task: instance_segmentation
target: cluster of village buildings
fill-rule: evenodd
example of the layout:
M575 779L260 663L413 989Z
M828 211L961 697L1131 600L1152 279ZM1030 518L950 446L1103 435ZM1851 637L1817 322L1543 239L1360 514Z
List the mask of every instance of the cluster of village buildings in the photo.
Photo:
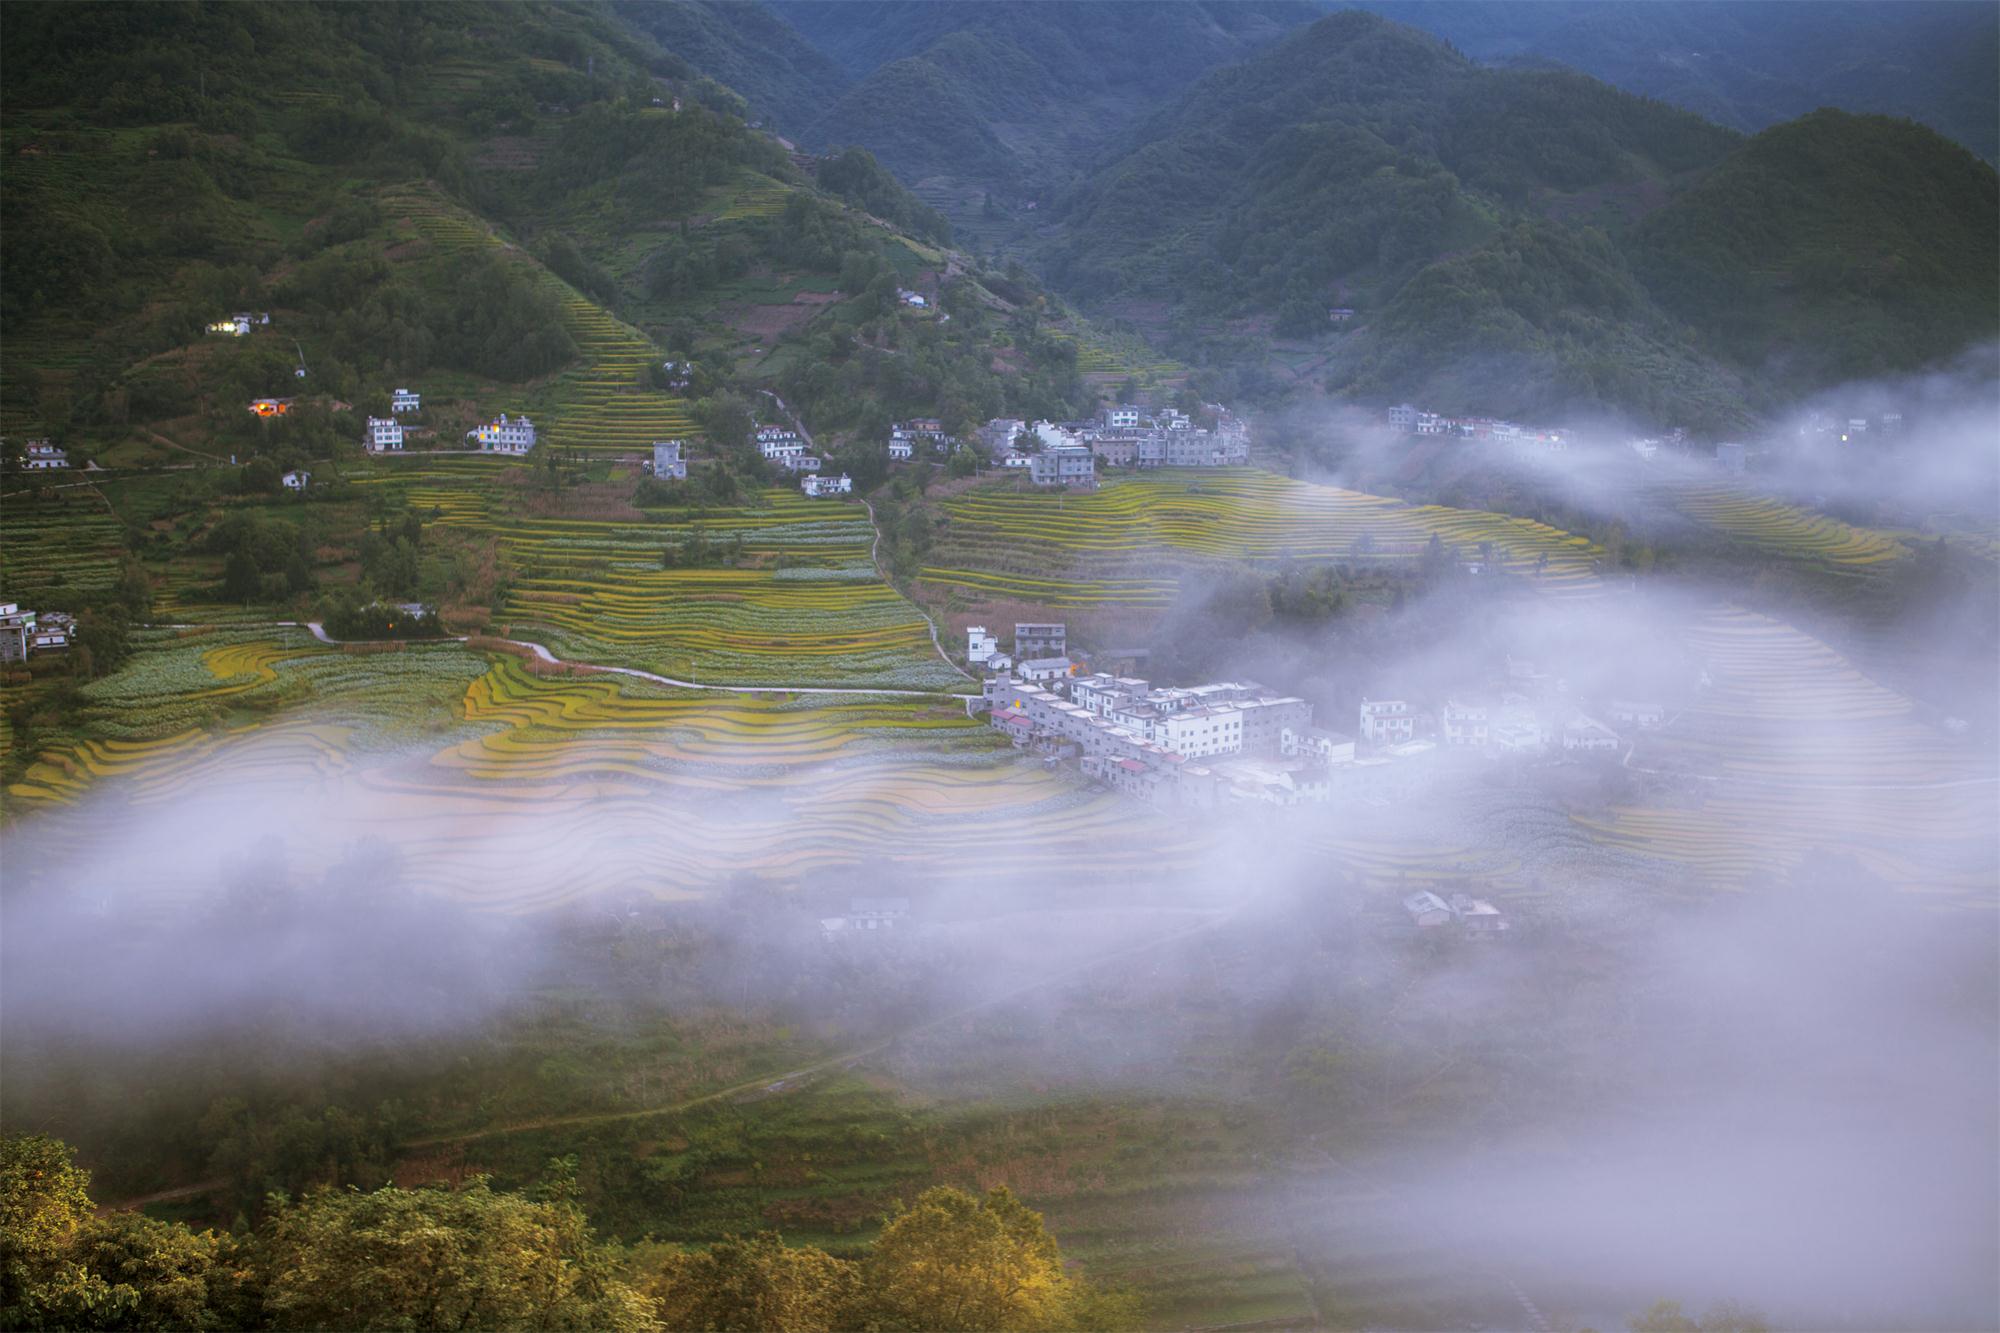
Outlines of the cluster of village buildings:
M1190 415L1171 408L1154 411L1122 403L1103 409L1096 418L1082 421L1028 423L1019 419L994 419L978 430L980 441L996 466L1024 470L1034 485L1080 489L1094 488L1099 466L1145 469L1244 466L1250 461L1248 425L1220 405L1205 405L1215 421L1213 428L1200 425Z
M74 618L66 613L29 611L10 601L0 601L0 662L16 662L25 660L33 653L66 651L70 645L74 630Z
M1250 682L1219 682L1183 687L1158 686L1138 677L1090 671L1069 653L1064 624L1019 624L1011 655L984 626L968 627L968 660L988 671L983 690L991 724L1022 748L1077 762L1085 776L1157 804L1204 806L1233 801L1285 806L1323 802L1347 795L1399 795L1423 779L1425 761L1446 750L1501 756L1620 751L1624 733L1663 725L1666 710L1655 700L1606 700L1598 711L1610 724L1581 709L1562 684L1529 663L1509 659L1505 681L1494 690L1447 699L1429 710L1406 698L1364 698L1353 735L1314 725L1312 704Z

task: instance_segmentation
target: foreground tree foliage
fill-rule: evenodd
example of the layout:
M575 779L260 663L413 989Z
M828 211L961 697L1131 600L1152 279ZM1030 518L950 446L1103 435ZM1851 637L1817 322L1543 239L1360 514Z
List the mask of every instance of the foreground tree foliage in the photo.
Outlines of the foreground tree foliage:
M42 1135L0 1140L0 1326L9 1329L536 1329L650 1333L654 1330L766 1330L789 1333L841 1330L1106 1330L1136 1326L1136 1304L1121 1293L1098 1292L1068 1273L1042 1218L1002 1187L981 1198L949 1187L931 1188L890 1218L879 1241L858 1261L784 1243L774 1232L725 1240L708 1249L644 1259L596 1237L572 1195L574 1159L552 1163L551 1184L539 1199L495 1190L482 1178L459 1188L314 1189L295 1201L276 1194L261 1224L227 1236L125 1213L100 1218L66 1144Z

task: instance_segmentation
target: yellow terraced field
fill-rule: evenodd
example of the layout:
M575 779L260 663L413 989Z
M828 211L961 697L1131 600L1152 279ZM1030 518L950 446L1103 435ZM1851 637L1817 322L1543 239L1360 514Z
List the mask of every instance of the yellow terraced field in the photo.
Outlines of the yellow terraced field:
M1173 471L1112 477L1095 492L1059 495L996 489L974 491L946 502L950 560L923 568L926 583L1061 607L1113 606L1159 608L1170 604L1178 586L1174 562L1418 558L1434 539L1469 556L1490 542L1496 564L1560 596L1592 595L1600 588L1591 564L1599 552L1587 540L1528 520L1490 513L1409 504L1386 497L1290 480L1250 468L1221 471Z
M1652 494L1689 518L1769 554L1824 560L1836 565L1866 567L1907 553L1894 534L1854 526L1821 514L1748 491L1720 484L1677 483L1655 488Z

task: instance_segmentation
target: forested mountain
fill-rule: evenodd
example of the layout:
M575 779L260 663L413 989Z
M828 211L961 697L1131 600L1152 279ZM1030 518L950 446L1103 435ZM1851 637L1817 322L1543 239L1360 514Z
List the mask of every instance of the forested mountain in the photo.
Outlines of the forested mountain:
M816 120L852 81L842 68L769 9L748 0L616 0L618 16L697 69L733 89L747 101L753 117L762 117L785 133L796 135Z
M1317 6L1297 0L1220 3L1203 0L1145 8L1099 0L1046 3L888 0L822 4L806 0L771 7L846 69L857 81L806 133L815 145L865 145L910 183L941 175L982 186L1002 183L1030 187L1072 168L1130 120L1174 97L1187 83L1217 65L1240 59L1316 15Z
M1969 341L1996 333L1995 295L2000 285L2000 191L1994 170L1957 145L1915 123L1828 110L1765 130L1661 210L1646 217L1630 240L1635 266L1661 304L1704 331L1723 350L1745 363L1777 362L1790 377L1824 381L1914 367L1952 354Z
M745 101L600 7L526 3L506 10L445 3L392 7L327 4L13 6L3 60L7 187L0 199L0 320L9 346L0 406L11 437L54 435L89 456L117 457L226 441L230 452L326 457L395 386L422 381L441 440L497 410L531 411L558 448L707 433L715 444L741 435L744 391L771 382L824 424L933 410L950 393L993 409L1063 411L1075 393L1075 346L1043 338L995 368L989 315L1041 297L1019 280L1001 302L979 285L978 269L936 249L951 228L862 150L803 164L747 121ZM206 326L234 310L274 311L270 328L242 338L211 337ZM898 288L921 287L954 318L901 319ZM682 15L735 24L754 45L762 11L721 7ZM647 366L689 355L703 368L698 381L669 386ZM807 384L795 341L841 335ZM244 403L273 395L300 399L284 422L250 417ZM893 377L874 364L901 358Z
M1813 3L1711 3L1706 0L1548 0L1457 3L1452 0L1360 0L1356 5L1444 37L1473 58L1491 62L1558 62L1627 90L1665 100L1732 128L1752 132L1823 106L1907 116L1929 125L1991 161L2000 153L2000 7L1954 0L1817 0Z
M1133 130L1125 146L1059 203L1044 255L1053 281L1087 301L1134 296L1169 301L1196 318L1269 314L1280 337L1327 338L1331 306L1358 312L1326 349L1332 386L1369 396L1424 394L1445 406L1512 411L1592 403L1718 427L1755 405L1762 387L1804 388L1866 361L1859 349L1898 346L1897 366L1992 331L1993 171L1924 128L1834 113L1744 143L1733 131L1565 70L1481 67L1437 38L1356 10L1325 17L1252 60L1211 73L1185 99ZM1936 321L1923 338L1901 336L1922 309ZM1952 283L1958 294L1940 309L1929 295Z

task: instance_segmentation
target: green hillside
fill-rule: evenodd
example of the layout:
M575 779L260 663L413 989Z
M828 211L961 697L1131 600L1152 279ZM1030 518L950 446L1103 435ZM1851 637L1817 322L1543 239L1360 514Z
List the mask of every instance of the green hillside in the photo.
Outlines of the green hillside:
M1260 347L1201 338L1225 319L1260 318L1269 333L1309 349L1328 386L1373 401L1417 396L1443 409L1518 412L1604 407L1706 430L1729 430L1782 394L1937 358L1996 330L1994 172L1936 134L1910 123L1824 112L1745 141L1731 131L1568 71L1479 67L1435 37L1350 10L1319 21L1254 59L1210 74L1181 103L1134 131L1128 147L1060 202L1044 252L1052 281L1085 302L1166 301L1179 310L1177 356L1254 362ZM1337 305L1357 313L1336 326L1327 313Z
M748 102L752 114L794 135L818 118L827 103L839 96L851 81L838 65L765 7L736 0L675 0L670 4L647 0L618 0L614 11L622 19L704 73L731 88Z
M1821 382L1919 366L2000 331L2000 176L1969 152L1914 122L1825 110L1765 131L1666 207L1648 217L1631 240L1635 265L1661 303L1699 328L1736 359L1775 361L1797 382Z

